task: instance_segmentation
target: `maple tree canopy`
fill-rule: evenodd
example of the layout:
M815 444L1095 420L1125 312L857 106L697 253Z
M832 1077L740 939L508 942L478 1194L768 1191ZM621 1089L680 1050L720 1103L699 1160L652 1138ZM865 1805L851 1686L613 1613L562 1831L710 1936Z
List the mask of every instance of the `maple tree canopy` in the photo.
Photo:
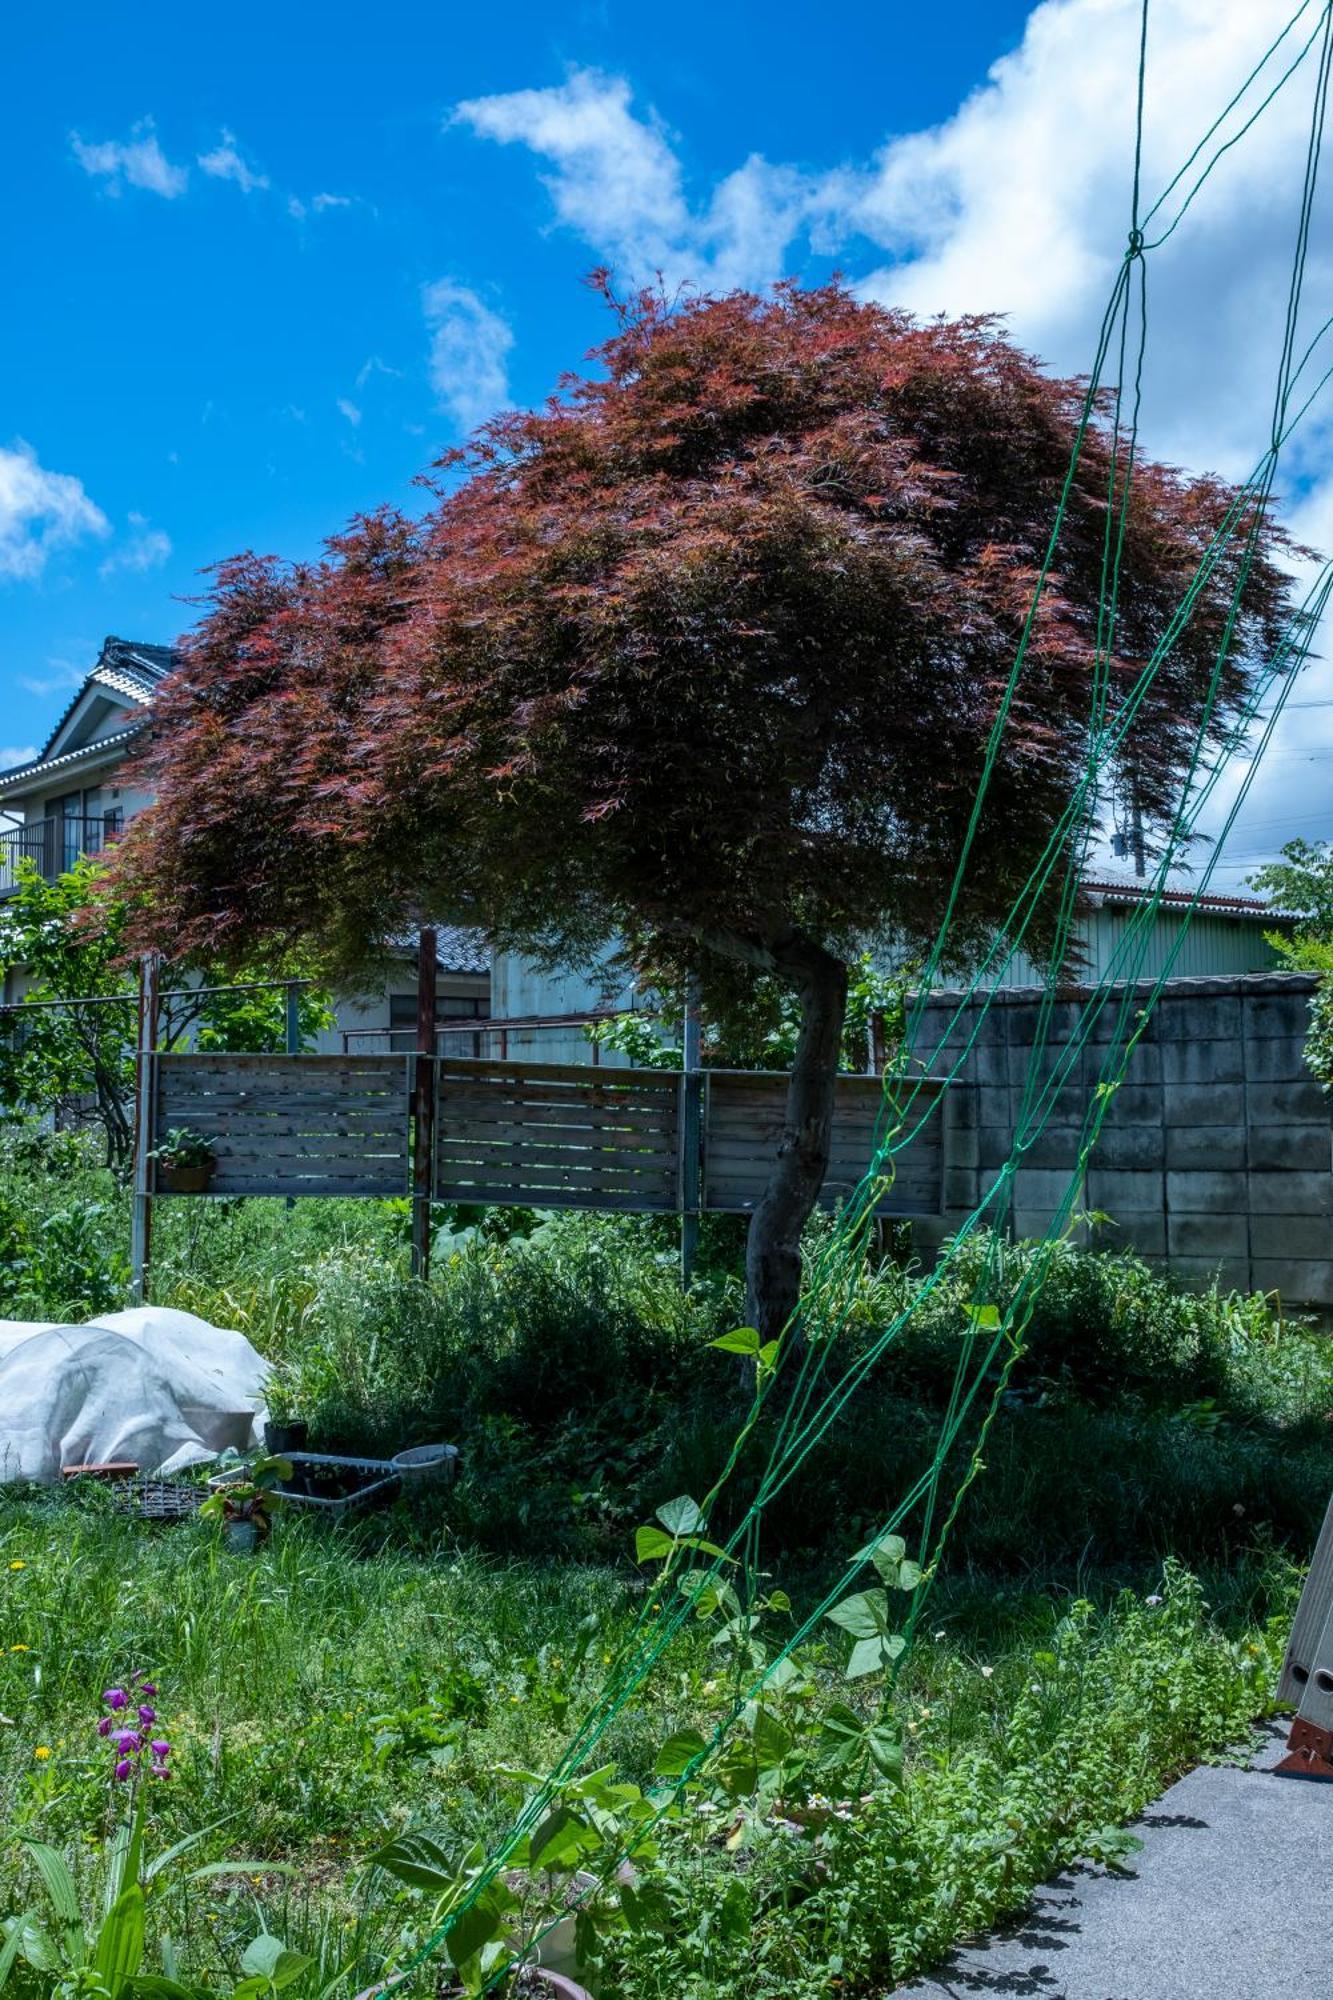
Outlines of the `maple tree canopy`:
M315 940L335 966L354 967L419 920L478 922L501 944L573 961L619 939L655 974L693 971L719 1006L759 967L797 987L807 1017L784 1153L806 1161L787 1223L822 1178L831 1076L848 958L886 934L905 955L934 935L975 797L986 745L1031 602L1084 404L1083 385L1049 377L986 317L924 324L827 285L677 304L646 296L624 309L592 376L569 378L541 411L503 414L441 464L424 520L384 511L355 522L311 565L245 555L222 565L179 672L160 691L143 766L159 803L132 826L118 856L122 880L145 897L142 942L250 953L261 938ZM1064 530L991 780L952 935L958 954L995 933L1086 769L1108 498L1110 426L1095 418L1072 485ZM1234 492L1138 459L1126 512L1110 708L1161 639ZM1201 719L1245 538L1234 537L1144 702L1118 776L1150 827L1171 813ZM1210 729L1224 731L1289 610L1277 530L1264 521Z

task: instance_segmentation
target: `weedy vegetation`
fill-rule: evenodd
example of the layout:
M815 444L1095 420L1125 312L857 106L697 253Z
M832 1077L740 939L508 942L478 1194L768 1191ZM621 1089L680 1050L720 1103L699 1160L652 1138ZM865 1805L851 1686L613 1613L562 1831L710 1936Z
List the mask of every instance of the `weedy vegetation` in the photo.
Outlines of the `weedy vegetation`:
M684 1496L709 1490L745 1408L731 1341L742 1298L734 1240L719 1226L685 1295L669 1230L653 1222L442 1213L431 1286L408 1277L405 1212L396 1204L184 1201L160 1205L155 1296L246 1332L275 1362L275 1408L309 1422L313 1447L373 1452L446 1437L464 1448L458 1484L332 1531L279 1507L257 1553L238 1557L209 1519L156 1527L125 1517L108 1491L0 1494L0 1974L12 1994L125 2000L353 1996L404 1968L442 1931L405 1991L477 1991L575 1896L582 1977L604 1996L875 1995L1020 1904L1049 1871L1080 1857L1117 1867L1133 1852L1132 1819L1179 1770L1243 1742L1267 1707L1304 1560L1333 1479L1333 1368L1321 1333L1266 1299L1180 1291L1133 1256L1061 1245L911 1653L898 1640L921 1579L913 1549L890 1537L756 1700L746 1693L932 1454L965 1322L967 1255L767 1516L752 1581L724 1570L582 1768L558 1787L501 1878L472 1900L482 1855L534 1792L616 1663L661 1613L657 1578L701 1539ZM83 1318L123 1302L124 1193L76 1140L18 1133L0 1162L0 1287L9 1317ZM864 1269L843 1340L868 1340L902 1298L909 1274L889 1257ZM1029 1250L1006 1250L1002 1282L1019 1283Z

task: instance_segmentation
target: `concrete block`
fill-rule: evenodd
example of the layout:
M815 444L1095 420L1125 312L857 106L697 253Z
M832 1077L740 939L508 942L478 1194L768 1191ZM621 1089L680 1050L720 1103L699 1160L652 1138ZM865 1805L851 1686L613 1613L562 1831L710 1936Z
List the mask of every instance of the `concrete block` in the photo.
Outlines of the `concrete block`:
M1114 1091L1106 1120L1106 1126L1151 1125L1160 1126L1163 1119L1164 1092L1159 1085L1137 1086L1127 1079Z
M1333 1132L1327 1124L1293 1125L1285 1126L1251 1126L1247 1136L1248 1162L1251 1170L1269 1170L1288 1171L1298 1169L1333 1172Z
M1160 1050L1163 1080L1169 1084L1194 1084L1211 1086L1241 1082L1245 1074L1242 1044L1238 1038L1230 1040L1176 1041L1164 1044Z
M973 1050L968 1059L966 1073L972 1081L987 1085L1005 1085L1008 1081L1008 1051L1003 1044L983 1039Z
M1301 1082L1273 1083L1251 1083L1248 1087L1248 1116L1256 1124L1299 1124L1327 1122L1330 1114L1330 1100L1319 1084L1308 1078Z
M1248 1079L1259 1082L1308 1081L1310 1074L1305 1058L1304 1041L1280 1036L1266 1039L1246 1040L1243 1045L1245 1072Z
M1333 1306L1333 1260L1276 1260L1256 1259L1253 1264L1253 1282L1256 1289L1278 1292L1287 1304L1319 1306Z
M1191 994L1166 994L1155 1011L1160 1042L1239 1041L1242 1033L1242 1005L1239 997Z
M1012 1232L1015 1239L1021 1241L1039 1240L1046 1235L1053 1219L1054 1209L1047 1207L1026 1206L1014 1209L1011 1219Z
M1173 1255L1167 1260L1168 1273L1182 1283L1197 1289L1206 1290L1215 1284L1224 1290L1248 1291L1252 1288L1251 1267L1246 1259L1223 1259L1203 1257L1178 1257Z
M1288 1172L1251 1172L1249 1176L1249 1206L1252 1213L1274 1215L1333 1215L1333 1173L1297 1170Z
M1240 1127L1194 1125L1171 1125L1164 1132L1166 1166L1175 1169L1241 1170L1247 1166L1246 1134Z
M1081 1125L1063 1124L1047 1124L1024 1149L1021 1160L1024 1167L1063 1170L1068 1173L1074 1171L1083 1134Z
M1073 1175L1072 1160L1068 1169L1048 1170L1022 1167L1014 1175L1014 1208L1034 1208L1053 1213L1064 1199Z
M1255 1257L1275 1259L1325 1259L1333 1261L1333 1220L1326 1215L1308 1214L1253 1214L1250 1219L1251 1254Z
M1117 1221L1134 1213L1145 1211L1160 1214L1163 1209L1163 1175L1158 1172L1109 1169L1094 1164L1088 1175L1086 1196L1087 1206L1108 1212Z
M1167 1243L1172 1258L1246 1259L1250 1250L1247 1216L1243 1214L1210 1213L1200 1214L1172 1214L1167 1219Z
M1007 1128L986 1127L977 1134L978 1154L977 1164L983 1168L994 1169L1004 1164L1012 1150L1012 1134Z
M1130 1250L1141 1256L1154 1259L1164 1257L1166 1250L1166 1218L1160 1212L1154 1213L1146 1211L1127 1211L1119 1228L1097 1232L1095 1247L1108 1251L1123 1249Z
M1160 1008L1143 1025L1142 1014L1145 995L1132 999L1127 1009L1122 1010L1121 996L1117 994L1111 997L1091 1025L1088 1037L1090 1043L1100 1045L1116 1042L1126 1042L1141 1025L1144 1030L1137 1045L1139 1050L1156 1044L1159 1039Z
M977 1123L980 1129L997 1128L1007 1131L1012 1129L1013 1109L1008 1088L982 1085L976 1088Z
M1244 1173L1223 1171L1169 1171L1166 1177L1167 1187L1166 1205L1169 1213L1223 1212L1243 1214L1247 1211L1247 1177Z
M1309 1027L1309 996L1304 993L1247 994L1242 1003L1243 1031L1247 1039L1273 1038L1303 1041Z
M1164 1139L1168 1141L1175 1135L1151 1126L1112 1126L1109 1117L1097 1140L1092 1157L1093 1169L1134 1169L1160 1172L1170 1157L1169 1150L1164 1158ZM1197 1164L1172 1160L1171 1164Z
M944 1205L946 1209L963 1208L970 1209L976 1205L980 1191L977 1171L972 1168L950 1166L945 1169L943 1177Z
M1162 1114L1165 1125L1242 1127L1245 1120L1245 1098L1241 1084L1176 1084L1164 1086L1162 1094Z
M1220 1258L1216 1256L1168 1256L1167 1261L1167 1274L1199 1292L1207 1292L1213 1286L1219 1286L1223 1292L1248 1292L1254 1288L1248 1259L1241 1256L1234 1258Z
M1162 1075L1163 1051L1157 1044L1141 1044L1130 1054L1125 1074L1125 1083L1137 1086L1151 1085L1160 1082ZM1090 1053L1089 1060L1090 1085L1101 1079L1109 1058L1113 1074L1118 1071L1120 1059L1107 1045Z
M980 1136L974 1128L959 1129L955 1126L947 1126L944 1144L944 1157L947 1166L953 1168L976 1168L980 1163Z
M978 1124L978 1092L962 1080L948 1086L946 1093L945 1115L949 1131L954 1132L977 1129Z

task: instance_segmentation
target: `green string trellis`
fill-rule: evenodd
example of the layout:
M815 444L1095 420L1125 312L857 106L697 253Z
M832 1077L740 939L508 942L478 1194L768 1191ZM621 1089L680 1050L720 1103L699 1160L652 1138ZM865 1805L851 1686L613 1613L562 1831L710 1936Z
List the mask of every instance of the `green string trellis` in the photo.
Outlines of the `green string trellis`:
M1317 9L1313 29L1275 82L1264 75L1315 3L1303 1L1153 204L1139 216L1149 0L1142 0L1130 231L1103 319L1066 474L1028 613L992 727L970 819L936 938L920 975L902 1048L889 1071L871 1164L809 1272L797 1316L807 1336L763 1470L741 1518L702 1574L715 1582L739 1553L753 1570L764 1509L792 1479L973 1237L985 1236L977 1305L964 1335L934 1456L869 1545L907 1525L919 1507L922 1571L903 1635L910 1646L966 1493L981 1470L985 1445L1049 1265L1076 1215L1087 1162L1252 782L1333 590L1333 564L1322 572L1220 743L1210 748L1222 685L1282 451L1333 372L1329 366L1293 413L1294 390L1333 323L1327 320L1294 363L1333 51L1333 0ZM1317 73L1268 449L1218 526L1165 633L1113 716L1108 672L1115 645L1127 513L1134 472L1148 318L1146 258L1175 232L1210 177L1317 48ZM1070 802L1012 910L930 1049L919 1048L1010 713L1060 544L1073 485L1102 392L1109 387L1115 402L1086 764ZM896 1316L830 1381L877 1205L893 1179L896 1157L936 1112L974 1047L989 1008L1059 870L1053 932L1011 1155ZM1068 959L1083 863L1096 829L1101 785L1203 593L1229 559L1235 562L1229 606L1174 819L1161 844L1150 884L1060 1047L1053 1046L1059 973ZM561 1757L440 1923L379 1990L399 1989L435 1953L503 1871L696 1611L693 1589L681 1588L682 1543L668 1558ZM1003 1235L1015 1174L1064 1093L1090 1081L1067 1185L1045 1236L1008 1285ZM1162 966L1145 991L1142 971L1170 875L1196 835L1201 817L1275 687L1278 693ZM739 1682L709 1741L660 1795L637 1840L672 1811L676 1796L866 1567L869 1548L859 1553L763 1669ZM779 1377L761 1374L725 1464L699 1509L703 1530L741 1463ZM958 1439L988 1390L971 1452L937 1528L940 1496ZM1150 242L1144 233L1192 172L1194 177L1169 223ZM489 1988L540 1941L543 1928L491 1971ZM596 1887L612 1881L624 1852L604 1860ZM908 1653L905 1649L889 1672L891 1689ZM1115 381L1103 378L1114 353Z

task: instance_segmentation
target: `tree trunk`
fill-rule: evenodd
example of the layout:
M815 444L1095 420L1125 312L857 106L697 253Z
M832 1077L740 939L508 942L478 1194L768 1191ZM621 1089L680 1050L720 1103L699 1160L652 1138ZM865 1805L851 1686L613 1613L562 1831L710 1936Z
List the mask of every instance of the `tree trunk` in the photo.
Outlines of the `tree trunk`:
M775 953L779 971L796 988L802 1020L785 1107L784 1127L774 1167L750 1225L746 1259L748 1320L766 1341L780 1336L796 1308L801 1288L801 1235L821 1192L827 1172L837 1077L848 990L847 966L817 945L796 939Z

